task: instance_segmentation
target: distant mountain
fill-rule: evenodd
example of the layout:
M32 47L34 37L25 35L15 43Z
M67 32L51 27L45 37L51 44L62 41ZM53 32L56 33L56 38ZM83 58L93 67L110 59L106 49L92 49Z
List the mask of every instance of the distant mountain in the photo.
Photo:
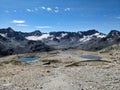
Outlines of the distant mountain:
M96 42L95 42L91 45L90 46L93 50L94 48L98 49L102 49L115 44L119 44L120 42L120 31L115 30L111 30L109 34L107 35L105 36L107 37L102 38Z
M88 43L92 43L95 42L100 39L106 37L106 35L95 30L90 30L86 31L72 32L63 32L65 31L59 32L55 32L45 33L39 36L33 36L35 35L26 37L25 38L29 40L39 41L39 40L43 42L48 45L57 49L62 49L75 48L86 49L84 48L88 49L87 48Z
M119 38L120 36L120 31L115 30L111 30L111 31L107 36L107 38Z
M0 56L11 55L11 54L26 53L34 52L43 51L48 51L54 49L52 48L40 41L36 41L28 40L25 38L26 36L37 35L41 35L41 32L39 31L37 31L29 33L18 32L13 30L13 29L9 27L9 28L4 29L0 29Z
M11 54L22 53L30 52L43 51L47 51L55 49L64 49L75 48L87 50L99 50L114 44L120 43L120 31L114 30L112 30L108 35L102 34L104 33L99 32L96 30L81 31L75 32L64 32L66 31L57 32L43 33L38 30L29 33L23 32L14 31L12 28L8 27L9 28L0 29L0 55L3 54L7 54L7 55Z

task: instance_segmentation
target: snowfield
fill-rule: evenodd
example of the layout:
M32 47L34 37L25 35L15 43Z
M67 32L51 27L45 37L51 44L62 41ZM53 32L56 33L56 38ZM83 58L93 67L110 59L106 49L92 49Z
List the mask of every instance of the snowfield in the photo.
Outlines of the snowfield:
M51 36L48 34L44 34L40 36L30 36L26 37L26 39L31 40L37 41L38 40L42 40Z

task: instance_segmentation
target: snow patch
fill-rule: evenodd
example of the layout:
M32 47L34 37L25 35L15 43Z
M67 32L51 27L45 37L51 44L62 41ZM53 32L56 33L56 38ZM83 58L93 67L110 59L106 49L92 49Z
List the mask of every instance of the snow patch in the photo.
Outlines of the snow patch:
M61 39L61 37L56 37L57 39Z
M85 42L90 40L92 36L88 36L90 35L86 36L82 36L84 37L81 39L80 38L80 42Z
M98 38L104 38L106 36L99 33L96 33L92 35L82 36L84 37L80 39L80 42L85 42L90 40L95 36Z
M69 34L65 33L62 33L61 37L64 37Z
M3 37L7 37L7 34L4 34L0 33L1 36Z
M93 35L99 37L97 38L102 38L106 37L106 36L99 33L96 33Z
M48 34L44 34L40 36L30 36L26 37L26 39L31 40L37 41L38 40L42 40L51 36Z

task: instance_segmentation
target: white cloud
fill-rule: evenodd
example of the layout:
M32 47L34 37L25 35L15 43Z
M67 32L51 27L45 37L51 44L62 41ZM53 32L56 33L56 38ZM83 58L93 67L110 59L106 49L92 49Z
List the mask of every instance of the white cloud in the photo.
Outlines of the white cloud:
M59 12L59 8L57 7L56 6L54 12L57 13Z
M47 26L36 26L36 28L41 29L48 29L53 27Z
M22 24L25 23L25 20L13 20L12 23L18 24Z
M40 7L44 10L47 9L43 6L44 7Z
M17 26L21 26L25 27L26 26L30 26L26 24L17 24Z
M12 23L13 23L17 26L30 26L26 24L25 25L25 20L13 20Z
M48 11L52 11L52 8L49 7L45 9Z
M65 8L64 11L70 11L72 9L68 8Z
M30 9L25 9L29 12L32 12L32 10Z
M40 7L28 8L25 10L28 12L36 12L41 10L50 12L51 11L55 12L56 13L61 12L59 11L63 11L58 7L57 6L52 8L53 7L47 7L44 6ZM65 8L62 10L66 11L66 12L71 10L71 8ZM14 12L16 12L15 10Z

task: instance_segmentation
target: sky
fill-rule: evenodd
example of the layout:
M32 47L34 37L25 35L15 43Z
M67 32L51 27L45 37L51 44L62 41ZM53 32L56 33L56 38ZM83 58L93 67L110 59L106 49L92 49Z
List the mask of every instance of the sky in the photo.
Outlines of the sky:
M110 32L110 30L120 30L120 0L0 0L0 28L3 28L12 27L15 31L31 32L35 30L39 30L43 32L62 31L72 31L70 32L79 31L84 31L92 29L95 29L101 32L106 33Z

